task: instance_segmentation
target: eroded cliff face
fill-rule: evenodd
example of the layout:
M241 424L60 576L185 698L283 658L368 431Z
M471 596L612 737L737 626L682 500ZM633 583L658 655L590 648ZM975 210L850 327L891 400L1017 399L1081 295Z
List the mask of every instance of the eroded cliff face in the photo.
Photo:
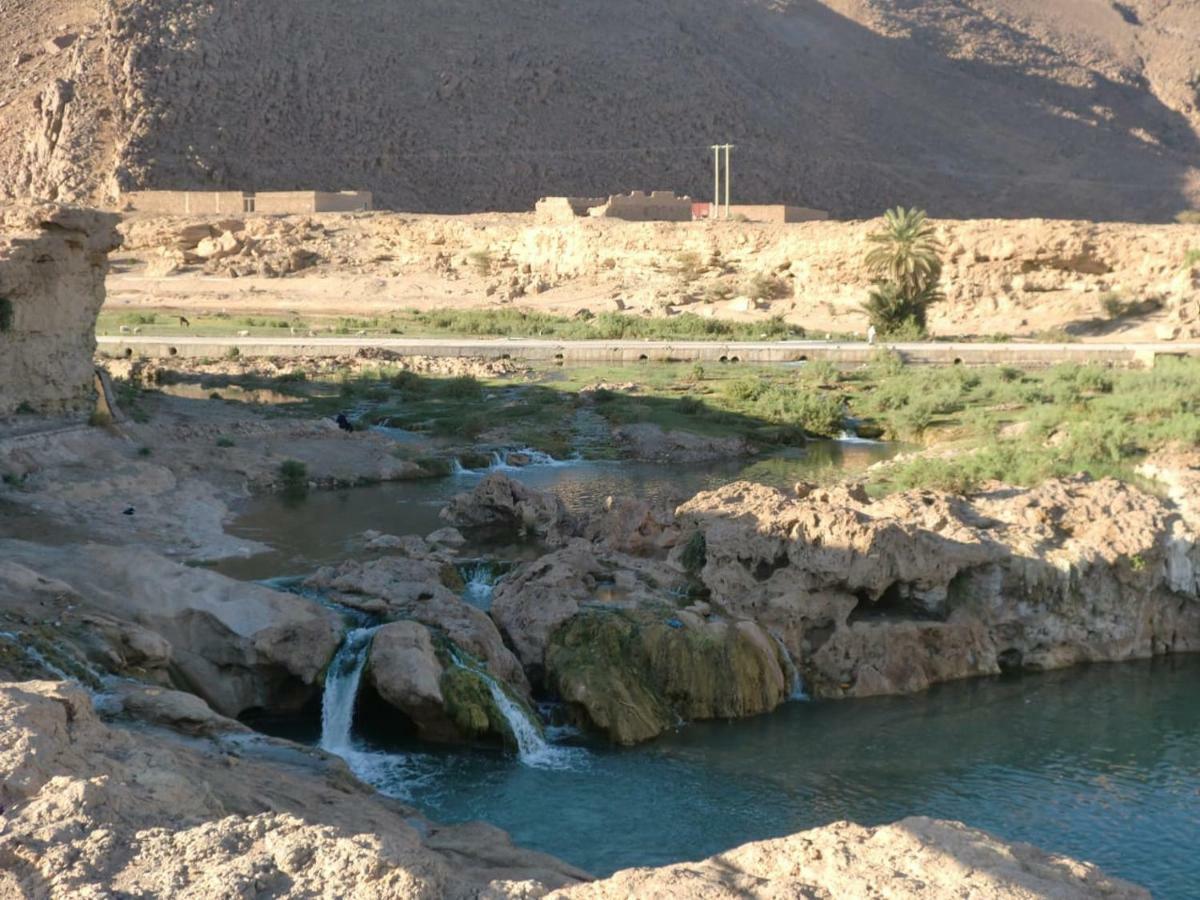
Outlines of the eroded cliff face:
M671 514L635 500L615 501L588 522L576 521L549 554L518 566L497 584L490 613L535 683L566 701L580 721L621 744L650 739L683 719L728 718L770 711L801 689L813 697L842 698L914 692L953 679L1200 651L1200 550L1187 506L1119 482L1081 477L1054 479L1032 489L996 486L968 498L915 490L873 501L855 484L823 488L801 483L788 491L744 481L698 495ZM528 498L528 488L503 491L504 476L494 476L448 507L464 523L491 509L495 496L521 492L530 509L553 509ZM1194 472L1186 457L1164 459L1155 472Z
M0 207L0 417L19 410L52 414L88 409L94 400L95 319L105 298L105 277L108 271L107 252L119 245L115 215L57 205Z

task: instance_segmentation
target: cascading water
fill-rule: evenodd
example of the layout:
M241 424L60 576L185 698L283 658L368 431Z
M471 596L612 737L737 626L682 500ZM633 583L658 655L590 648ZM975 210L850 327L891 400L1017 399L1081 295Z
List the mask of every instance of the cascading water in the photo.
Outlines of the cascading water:
M366 664L371 640L379 627L357 628L348 633L332 662L327 673L322 701L322 725L320 743L321 749L341 755L353 750L351 737L356 700L363 670Z
M791 685L788 699L794 701L806 700L810 699L805 690L802 677L799 668L795 663L787 647L778 635L772 634L785 663L785 667L790 678Z
M492 451L489 455L489 465L483 469L472 469L464 467L458 458L451 459L451 474L457 476L501 471L511 472L533 467L565 467L581 462L578 456L563 460L556 459L545 452L526 447L513 450L505 449ZM513 456L523 457L526 461L519 465L515 464L510 461Z
M537 768L570 768L577 764L582 754L582 749L557 747L547 742L540 730L523 707L511 699L496 680L484 669L471 665L453 653L451 657L454 664L480 678L486 685L499 712L504 718L517 745L518 757L523 764Z
M498 574L492 566L485 562L480 562L472 565L467 566L460 570L465 582L463 593L463 599L468 603L486 612L491 606L493 594Z

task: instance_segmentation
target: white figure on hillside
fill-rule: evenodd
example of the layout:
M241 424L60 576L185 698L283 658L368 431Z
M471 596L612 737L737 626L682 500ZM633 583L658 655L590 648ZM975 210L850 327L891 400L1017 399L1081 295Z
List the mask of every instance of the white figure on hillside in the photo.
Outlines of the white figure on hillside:
M876 338L876 328L872 323L867 330L867 341L869 345L874 345Z

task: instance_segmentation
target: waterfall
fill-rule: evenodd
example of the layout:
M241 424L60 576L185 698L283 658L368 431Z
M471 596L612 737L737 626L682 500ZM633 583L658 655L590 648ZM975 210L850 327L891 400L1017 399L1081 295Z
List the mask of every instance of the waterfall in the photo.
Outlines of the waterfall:
M490 608L494 589L497 578L497 574L493 567L486 562L479 562L472 565L464 566L460 570L465 582L463 598L469 604L485 611Z
M466 474L470 474L470 470L463 467L460 461L457 457L453 457L450 462L450 470L452 476L460 476Z
M523 707L511 699L498 682L484 669L469 664L453 652L451 658L454 664L474 674L485 683L500 714L504 717L516 743L520 761L529 767L559 769L572 767L582 754L580 750L553 746L547 742L540 730Z
M795 663L787 647L779 636L773 633L772 637L775 641L784 660L786 669L791 679L791 685L788 699L794 701L810 699L805 690L802 677L798 667Z
M371 641L378 626L366 628L357 628L348 633L327 671L322 702L322 724L320 747L327 751L341 755L353 749L351 739L355 706L361 677L366 664Z

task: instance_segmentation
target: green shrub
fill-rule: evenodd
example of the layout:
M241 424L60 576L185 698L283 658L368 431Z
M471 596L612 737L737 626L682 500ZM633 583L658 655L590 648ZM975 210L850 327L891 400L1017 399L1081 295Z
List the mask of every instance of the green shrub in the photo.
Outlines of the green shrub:
M308 472L306 464L294 459L286 459L279 465L279 475L285 490L290 493L302 493L306 491L308 486Z
M1200 224L1200 210L1187 210L1179 212L1175 217L1177 223L1184 224Z
M690 283L698 279L705 269L698 253L688 251L679 253L675 257L674 273L685 283Z
M152 455L152 449L148 446L140 446L137 451L137 455L141 457L148 457Z
M686 396L679 399L676 405L679 412L688 415L694 415L703 412L705 408L704 403L697 398L689 396Z
M741 286L741 294L754 300L767 300L785 296L788 292L788 285L783 279L764 273L758 273Z
M925 398L915 398L911 402L892 413L889 420L893 431L897 436L904 438L920 438L932 423L937 413L936 404Z
M222 436L217 438L216 442L216 446L220 448L229 448L235 446L234 440L228 437Z
M681 553L680 561L686 571L694 575L698 574L705 567L707 551L705 534L701 531L695 531L685 544Z
M482 399L482 384L475 378L468 375L450 379L441 386L440 393L446 398L465 401L477 401Z
M277 377L277 381L284 383L302 383L307 381L308 377L305 371L298 369L294 369L290 371L282 374Z
M240 351L238 347L234 346L229 348L225 355L227 359L232 360L236 360L240 358Z
M742 401L754 401L766 390L767 384L761 378L754 376L743 376L732 381L725 385L724 390L725 394L733 400Z
M0 297L0 333L11 331L14 315L13 303L8 298Z
M1105 292L1100 295L1099 300L1101 308L1106 317L1110 319L1118 319L1127 315L1131 310L1134 304L1122 300L1120 296L1111 292Z
M493 262L490 251L483 249L468 252L466 256L468 264L475 273L481 277L486 277L492 272Z
M1184 253L1183 268L1188 269L1200 267L1200 248L1190 249ZM0 327L2 324L2 319L0 319ZM1 326L0 331L4 329Z

